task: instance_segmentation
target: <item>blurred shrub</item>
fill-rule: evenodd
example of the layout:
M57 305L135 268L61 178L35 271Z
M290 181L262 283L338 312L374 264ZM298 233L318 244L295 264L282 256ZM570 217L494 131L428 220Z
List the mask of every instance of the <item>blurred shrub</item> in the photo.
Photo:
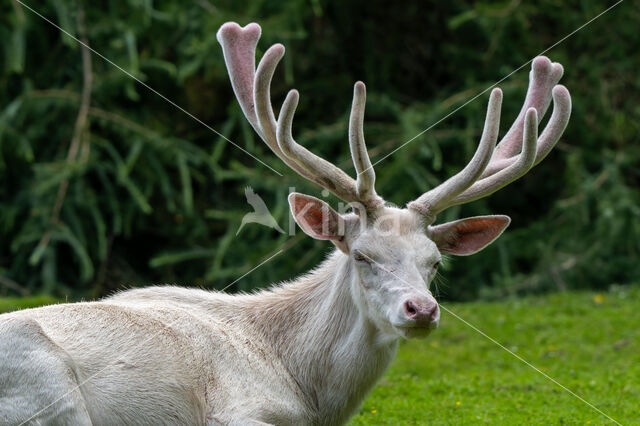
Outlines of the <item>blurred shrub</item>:
M88 39L90 45L122 68L285 175L283 179L95 54L91 56L91 84L87 86L80 45L13 0L0 6L0 230L0 294L16 294L15 282L23 292L78 297L100 296L125 287L165 282L222 289L283 247L287 250L233 285L232 290L246 290L294 276L316 265L331 247L298 234L291 239L259 225L249 225L236 237L242 215L250 210L242 192L247 184L263 197L283 229L288 225L286 197L290 187L319 196L319 191L285 168L251 131L232 96L215 33L223 21L259 22L264 30L259 53L275 41L284 43L288 50L272 90L276 106L293 85L302 93L295 131L299 142L353 173L346 141L348 109L354 80L365 80L369 91L365 130L374 163L605 9L611 2L582 1L502 2L403 2L400 8L381 1L199 1L195 2L116 0L96 4L49 0L28 4L76 37ZM568 288L606 288L611 282L625 283L640 276L640 147L639 124L640 110L639 5L627 1L546 53L566 66L563 81L573 93L574 111L568 130L553 154L523 179L488 199L448 210L439 220L493 212L509 214L514 219L511 229L494 245L475 257L451 260L438 287L441 295L458 300ZM377 165L378 191L393 203L404 204L462 167L474 150L481 131L487 97L482 95ZM526 90L528 65L504 82L503 130L516 117ZM91 95L85 126L76 129L83 93ZM68 154L75 139L77 154Z

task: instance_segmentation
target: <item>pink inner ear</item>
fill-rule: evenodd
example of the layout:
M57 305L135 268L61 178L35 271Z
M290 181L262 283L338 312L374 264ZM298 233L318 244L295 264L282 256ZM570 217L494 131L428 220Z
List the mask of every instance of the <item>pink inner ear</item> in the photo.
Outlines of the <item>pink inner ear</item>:
M319 236L322 234L323 216L322 208L311 201L302 199L297 196L294 200L295 205L294 210L296 213L296 219L302 219L306 222L306 223L313 231L313 232ZM298 212L302 212L302 218L299 218Z
M510 223L510 219L506 216L485 216L465 219L436 226L430 229L431 236L441 252L459 255L469 255L479 251L488 245L498 237Z
M289 199L291 204L293 214L296 221L303 230L312 237L317 239L337 241L342 240L342 236L338 235L339 223L340 218L330 207L320 200L312 197L301 194L291 194Z

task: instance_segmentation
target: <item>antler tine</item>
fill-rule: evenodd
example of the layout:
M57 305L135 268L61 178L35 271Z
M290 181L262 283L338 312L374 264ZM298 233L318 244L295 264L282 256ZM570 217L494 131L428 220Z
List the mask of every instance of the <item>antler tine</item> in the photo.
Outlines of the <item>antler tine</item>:
M492 168L490 173L485 170L481 179L468 189L454 199L451 205L466 203L486 196L494 192L519 178L535 165L542 161L560 139L569 121L571 109L571 98L567 89L561 85L557 85L552 91L554 106L553 112L549 121L538 141L527 139L527 126L532 125L533 121L527 122L527 118L531 111L536 111L536 127L539 122L537 118L537 110L533 107L528 110L525 116L522 153L513 157L491 161L487 169ZM533 134L529 129L528 136Z
M435 188L427 192L409 204L409 208L420 212L435 221L435 215L449 206L451 200L471 186L480 176L486 167L493 151L498 137L502 96L502 90L494 89L490 95L483 133L477 149L471 160L464 169Z
M552 114L547 125L539 138L536 157L532 167L540 163L546 157L556 144L565 130L570 118L571 108L571 98L567 89L562 85L557 85L552 92L554 106ZM483 174L483 178L490 176L514 163L519 156L517 156L496 160L492 160Z
M356 184L356 190L359 198L368 206L378 205L382 203L382 199L375 193L375 173L367 151L364 136L364 116L366 100L366 87L363 82L359 81L354 84L354 92L352 106L349 123L349 141L351 154L357 175Z
M270 92L272 79L278 64L283 57L285 52L284 46L278 43L270 47L264 54L257 67L253 88L253 98L257 118L266 139L277 144L274 148L278 149L276 137L276 122L271 101L271 96Z
M552 63L546 56L538 56L532 62L532 66L529 76L529 85L521 111L509 130L498 144L489 164L482 177L487 177L512 164L516 161L514 157L522 150L524 120L526 111L533 107L537 110L539 119L542 120L550 104L552 96L552 90L562 77L564 71L562 65L558 63ZM547 150L536 162L536 164L543 159L553 146L543 145L541 151Z
M529 86L523 107L518 117L505 136L495 148L488 164L472 181L465 181L466 187L458 191L463 185L449 182L463 174L468 167L453 178L409 204L409 207L420 211L431 221L435 220L435 215L448 207L473 201L488 195L498 190L524 175L536 164L543 160L559 140L568 123L571 110L571 98L567 89L561 85L556 85L564 73L561 64L553 63L546 57L538 57L533 60ZM553 114L538 141L538 125L549 105L552 98L554 103Z
M523 137L523 147L521 153L512 164L496 173L480 180L475 183L459 195L452 199L447 207L465 203L484 197L498 190L521 177L533 166L536 156L538 133L538 124L537 109L531 108L525 113Z
M356 182L342 170L336 166L311 152L296 142L292 135L292 125L293 119L298 102L299 95L296 90L290 90L283 104L278 118L277 129L277 139L280 149L291 159L306 170L311 175L315 178L312 180L332 192L337 196L345 201L350 202L360 201L356 191Z
M382 199L376 195L374 187L375 175L365 147L363 133L363 121L365 97L364 83L356 83L350 121L350 143L352 155L358 176L356 181L339 168L298 144L292 136L292 123L299 97L298 91L290 91L283 104L277 122L274 115L270 94L271 82L277 66L284 55L285 49L281 44L274 44L266 52L255 70L255 51L261 30L259 25L252 23L243 28L235 23L225 23L218 32L217 37L222 46L233 88L244 114L255 130L275 154L279 157L291 168L307 179L331 191L337 196L347 202L362 202L368 210L382 203Z
M222 45L224 58L231 81L233 90L245 116L256 132L262 137L262 130L259 125L255 112L253 101L253 89L255 69L255 50L262 31L258 24L251 23L243 28L231 21L221 26L216 35L218 42Z
M270 101L269 94L271 79L277 65L284 54L284 47L279 44L273 46L264 54L256 73L255 64L255 50L261 34L261 27L255 23L251 23L244 27L240 27L237 23L229 22L221 26L217 34L217 38L223 49L223 53L234 92L244 114L247 119L256 132L273 152L291 168L307 179L313 180L312 176L294 162L286 157L279 148L275 134L276 123Z

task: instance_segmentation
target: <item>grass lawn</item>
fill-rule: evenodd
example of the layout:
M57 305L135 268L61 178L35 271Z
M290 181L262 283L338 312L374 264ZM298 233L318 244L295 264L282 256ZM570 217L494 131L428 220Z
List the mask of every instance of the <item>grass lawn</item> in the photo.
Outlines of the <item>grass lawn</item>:
M385 424L473 424L486 423L515 425L530 424L612 424L614 423L448 313L443 311L440 328L426 340L403 342L396 359L350 424L354 425ZM619 287L607 293L564 293L491 303L444 304L448 308L622 424L640 424L640 288Z
M516 425L527 424L603 424L612 422L450 314L443 309L440 329L426 340L403 342L392 366L362 406L360 413L351 421L351 425L390 424L473 424L486 423ZM446 308L478 328L622 424L640 424L640 287L618 287L610 292L601 294L582 292L564 293L491 303L444 304ZM0 311L48 303L49 299L0 299Z

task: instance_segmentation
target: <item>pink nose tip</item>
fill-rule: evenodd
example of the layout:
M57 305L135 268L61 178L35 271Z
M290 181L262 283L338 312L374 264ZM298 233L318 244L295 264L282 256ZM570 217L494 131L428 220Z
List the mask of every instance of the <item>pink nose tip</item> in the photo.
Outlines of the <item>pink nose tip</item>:
M431 301L420 303L413 300L407 300L404 305L405 313L410 320L423 323L430 323L439 320L439 308L437 303Z

